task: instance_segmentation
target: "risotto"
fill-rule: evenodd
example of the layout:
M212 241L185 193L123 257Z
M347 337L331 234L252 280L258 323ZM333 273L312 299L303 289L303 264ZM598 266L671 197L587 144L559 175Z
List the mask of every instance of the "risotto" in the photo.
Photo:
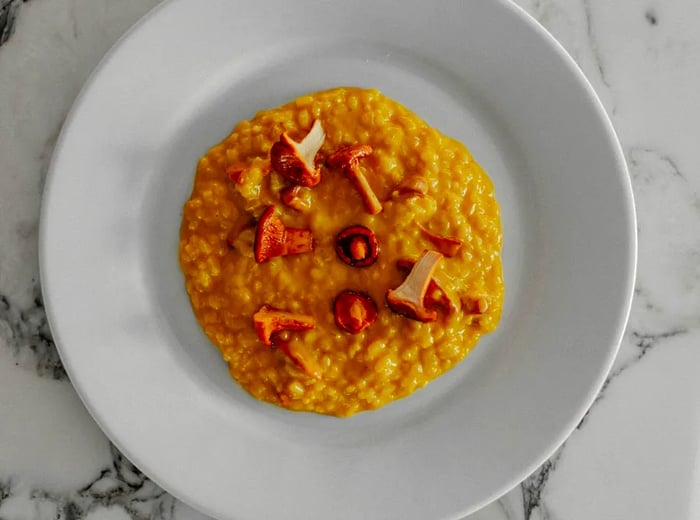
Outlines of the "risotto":
M239 123L230 135L199 160L191 196L185 204L180 237L179 258L194 313L203 330L220 351L232 375L253 397L294 410L342 416L377 408L414 392L461 361L484 334L494 330L500 318L504 291L500 255L502 240L499 211L492 183L462 144L441 134L404 107L375 90L340 88L307 95Z

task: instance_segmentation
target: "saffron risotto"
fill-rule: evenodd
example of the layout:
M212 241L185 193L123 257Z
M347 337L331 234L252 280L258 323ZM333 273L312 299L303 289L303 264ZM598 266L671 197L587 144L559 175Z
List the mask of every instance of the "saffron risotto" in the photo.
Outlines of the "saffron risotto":
M462 144L429 126L409 110L375 90L338 88L301 97L280 107L259 112L253 119L239 122L231 134L199 160L191 196L185 204L180 236L179 259L194 313L207 336L221 352L232 376L254 397L289 409L341 416L378 408L415 391L462 361L483 335L495 329L500 319L504 292L500 254L502 245L499 209L491 181ZM419 321L393 311L386 303L386 292L401 285L408 274L396 265L401 260L416 261L424 251L437 249L431 235L448 237L460 245L453 256L445 255L435 267L429 291L454 303L451 309L439 307L435 321ZM284 132L296 141L302 140L317 119L322 124L326 137L315 159L320 168L321 182L312 187L300 186L296 194L300 206L294 209L285 204L281 195L290 183L270 166L270 150ZM256 220L271 206L286 227L311 230L314 251L255 262ZM383 210L370 215L353 181L343 171L327 168L323 159L347 145L370 145L373 151L356 166L365 175ZM336 251L336 236L344 229L360 224L373 232L380 249L374 264L359 269L340 260ZM368 295L376 304L376 321L354 335L338 327L334 314L335 297L347 290ZM252 317L264 306L313 317L314 325L308 330L285 330L278 332L272 345L265 345L256 331ZM301 352L316 369L312 376L288 353ZM413 181L423 186L422 190L402 189Z

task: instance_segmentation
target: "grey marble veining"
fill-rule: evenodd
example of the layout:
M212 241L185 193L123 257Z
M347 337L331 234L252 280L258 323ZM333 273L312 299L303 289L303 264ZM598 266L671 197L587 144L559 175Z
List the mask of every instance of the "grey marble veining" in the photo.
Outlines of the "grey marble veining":
M509 494L469 518L473 520L571 520L596 518L693 520L700 517L700 475L695 462L700 446L700 384L694 375L700 359L700 164L696 149L700 111L700 5L693 0L641 3L630 0L518 0L519 4L541 22L572 55L596 89L620 136L630 170L638 210L639 263L633 311L617 360L592 408L556 454ZM49 158L67 111L90 70L121 33L157 2L133 0L0 0L0 519L152 518L157 519L197 518L201 516L158 488L107 441L79 402L64 371L49 332L39 287L36 253L40 195Z
M0 46L4 44L9 39L13 32L18 11L22 0L0 0Z
M21 308L5 296L0 293L0 336L5 344L12 352L17 364L35 371L38 376L62 380L67 377L59 357L48 326L45 312L38 284L34 284L32 291L35 296L30 305Z

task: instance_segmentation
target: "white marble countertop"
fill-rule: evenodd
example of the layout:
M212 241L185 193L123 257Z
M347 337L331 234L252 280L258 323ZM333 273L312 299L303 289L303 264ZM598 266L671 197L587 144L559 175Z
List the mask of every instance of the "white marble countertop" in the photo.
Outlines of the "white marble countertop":
M508 495L468 518L475 520L588 520L601 518L627 520L700 519L700 292L700 157L697 153L700 124L700 3L694 0L614 0L518 0L520 4L552 32L579 63L601 98L619 134L630 169L637 204L640 247L636 295L628 328L615 367L591 410L561 449L528 479ZM155 4L157 0L0 0L0 519L202 518L198 513L169 496L142 474L109 443L81 404L63 370L47 326L38 281L37 234L40 197L48 160L67 111L92 68L122 33Z

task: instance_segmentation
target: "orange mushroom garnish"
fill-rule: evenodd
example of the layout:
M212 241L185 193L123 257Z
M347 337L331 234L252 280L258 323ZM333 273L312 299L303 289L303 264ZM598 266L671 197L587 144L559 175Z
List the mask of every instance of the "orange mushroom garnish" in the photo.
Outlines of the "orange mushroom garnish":
M349 145L341 148L329 156L326 162L328 166L332 168L341 169L351 180L359 192L367 211L373 215L380 213L383 209L381 204L371 187L366 177L359 167L359 160L372 154L372 147L368 145Z
M424 298L426 307L430 309L439 308L447 314L451 314L457 311L461 308L461 301L456 298L450 291L446 290L440 282L433 276L430 281ZM404 258L397 261L396 264L399 269L409 273L415 264L414 260Z
M309 201L303 198L300 193L303 188L299 185L292 185L285 188L280 191L280 199L285 205L297 211L303 212L310 209Z
M437 311L425 308L425 296L432 279L432 275L439 261L444 257L438 251L426 250L419 258L402 284L398 288L387 290L386 297L387 304L393 311L406 317L423 322L430 322L437 320Z
M268 305L263 305L253 316L253 321L255 330L260 340L267 346L273 345L273 335L284 330L298 331L311 330L315 325L315 321L313 317L307 315L294 313L278 309Z
M300 143L291 139L287 133L282 133L279 141L272 146L270 153L272 168L278 173L293 183L305 186L316 186L320 181L320 169L315 166L315 158L325 139L325 133L319 120L315 120L309 132Z
M289 342L277 340L275 344L293 363L307 375L316 379L320 379L322 374L322 368L305 345L301 344L294 344Z
M314 243L311 231L307 229L287 228L280 218L276 216L274 206L268 206L259 220L255 237L254 250L256 263L261 263L273 257L306 253L314 250Z
M335 322L338 327L352 334L358 334L374 323L377 318L378 311L376 303L368 294L350 290L345 290L338 294L334 302L334 312Z
M448 257L453 257L458 254L459 251L463 244L463 242L459 239L447 236L435 234L420 224L419 222L417 225L421 231L442 254Z
M375 235L369 228L361 225L353 225L342 230L336 237L336 252L338 256L343 262L352 267L366 267L375 263L378 257L379 251L379 245Z
M429 187L427 179L420 175L412 175L404 178L397 186L396 190L400 195L409 194L414 194L423 195L427 194Z

